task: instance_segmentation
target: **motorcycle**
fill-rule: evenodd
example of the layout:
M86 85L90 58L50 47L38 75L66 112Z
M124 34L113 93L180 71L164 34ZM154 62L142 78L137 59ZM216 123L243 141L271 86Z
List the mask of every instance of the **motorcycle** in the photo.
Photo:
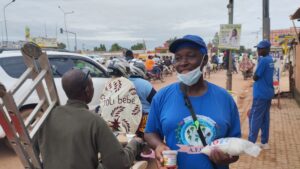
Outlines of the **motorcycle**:
M155 65L153 69L155 69L157 70L157 74L156 72L155 74L153 70L151 71L147 71L146 75L146 79L150 81L154 81L159 80L162 82L164 82L164 76L163 72L160 67L159 65Z

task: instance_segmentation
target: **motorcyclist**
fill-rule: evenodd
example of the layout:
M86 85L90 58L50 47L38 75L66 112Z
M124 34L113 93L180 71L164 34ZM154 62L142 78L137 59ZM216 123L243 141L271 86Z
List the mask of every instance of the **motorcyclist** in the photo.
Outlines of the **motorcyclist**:
M153 76L154 74L155 79L161 79L161 70L157 64L154 60L152 55L149 55L147 61L146 59L145 65L146 69L150 75L151 77L153 73Z

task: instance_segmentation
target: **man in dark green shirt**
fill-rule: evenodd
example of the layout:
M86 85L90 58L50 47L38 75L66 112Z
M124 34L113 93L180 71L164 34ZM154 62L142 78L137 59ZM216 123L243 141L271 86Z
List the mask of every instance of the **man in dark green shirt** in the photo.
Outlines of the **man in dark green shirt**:
M93 83L88 73L85 73L80 70L71 70L62 76L62 85L66 94L69 99L66 105L57 107L53 109L50 115L41 129L38 138L38 145L42 158L44 169L103 169L126 169L131 167L136 156L136 155L140 153L142 145L141 139L136 138L129 142L127 146L123 148L106 123L99 115L94 114L88 110L87 104L91 101L94 93ZM99 157L99 153L101 157L101 163Z

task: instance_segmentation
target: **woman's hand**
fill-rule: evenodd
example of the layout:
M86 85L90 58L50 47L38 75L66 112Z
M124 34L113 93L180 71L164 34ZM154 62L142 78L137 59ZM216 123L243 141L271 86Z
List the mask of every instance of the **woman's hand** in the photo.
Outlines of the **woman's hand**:
M170 148L166 145L163 143L160 144L156 147L155 152L156 162L159 169L168 169L165 167L163 167L163 156L162 152L166 150L170 150Z
M239 158L239 156L231 156L228 154L222 152L221 150L217 149L213 149L211 152L210 157L209 157L211 161L213 161L215 164L220 165L227 165L231 163L236 162Z

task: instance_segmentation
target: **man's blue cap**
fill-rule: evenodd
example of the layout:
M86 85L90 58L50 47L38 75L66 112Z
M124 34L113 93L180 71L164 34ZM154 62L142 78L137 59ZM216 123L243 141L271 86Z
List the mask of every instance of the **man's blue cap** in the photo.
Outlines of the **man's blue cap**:
M207 54L207 49L206 45L204 41L201 37L194 35L185 35L184 37L176 40L169 46L169 51L173 53L175 53L178 49L182 47L182 45L184 45L188 43L192 44L192 46L198 47L202 53L203 54Z
M263 40L259 42L257 46L254 47L262 49L265 48L270 48L271 47L271 43L267 40Z

